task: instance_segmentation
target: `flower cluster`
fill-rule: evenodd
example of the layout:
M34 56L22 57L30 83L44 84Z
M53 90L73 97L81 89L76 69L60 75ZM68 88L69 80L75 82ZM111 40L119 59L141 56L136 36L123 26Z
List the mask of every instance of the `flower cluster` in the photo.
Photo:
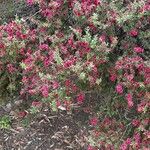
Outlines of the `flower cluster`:
M144 55L148 48L148 38L147 27L149 23L149 2L142 0L133 3L128 0L124 2L118 0L116 1L106 0L104 1L96 0L27 0L28 5L38 4L42 18L38 20L33 16L31 21L36 20L37 25L37 29L31 29L24 20L17 19L9 23L0 26L0 68L1 74L8 81L6 89L9 87L14 94L19 93L27 102L29 97L32 102L32 107L20 114L20 116L24 117L29 114L37 111L40 112L41 107L44 107L43 103L55 111L61 108L68 110L72 109L74 103L79 106L86 103L87 93L93 91L105 93L112 96L101 103L101 99L94 103L91 98L91 110L90 114L96 114L96 117L91 117L89 123L92 127L89 137L89 150L104 149L118 149L127 150L128 148L137 149L142 149L147 148L149 135L148 128L149 123L148 114L150 103L149 101L150 97L149 89L150 81L150 68Z

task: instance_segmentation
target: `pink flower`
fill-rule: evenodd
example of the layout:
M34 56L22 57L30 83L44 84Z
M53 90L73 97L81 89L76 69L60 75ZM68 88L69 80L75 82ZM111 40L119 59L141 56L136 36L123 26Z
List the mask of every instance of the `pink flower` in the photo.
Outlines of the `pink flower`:
M85 98L85 94L84 93L80 93L77 97L77 101L79 104L83 103L83 102Z
M56 81L54 81L52 87L54 88L52 89L57 89L59 87L59 83Z
M44 9L42 12L43 16L49 18L47 19L51 19L53 17L54 13L55 12L51 12L53 11L49 9Z
M67 79L65 82L65 86L68 87L71 85L71 80Z
M139 126L140 122L138 119L133 119L132 121L132 125L135 127Z
M140 102L142 103L138 104L137 110L139 113L143 112L146 105L146 103L144 102Z
M126 139L126 144L130 145L131 143L131 139L129 138Z
M114 82L116 80L117 76L115 74L111 74L110 79L109 77L110 81Z
M136 133L134 136L135 141L137 146L139 146L141 142L141 137L139 133Z
M18 115L20 118L24 118L27 114L27 112L26 111L22 111L18 113Z
M100 36L99 41L101 42L105 42L106 38L106 36L104 34Z
M100 5L100 0L94 0L94 4L97 6Z
M80 17L82 15L81 11L80 11L76 9L74 9L73 12L75 16Z
M145 11L150 11L150 4L148 4L144 6L143 9Z
M103 124L109 126L112 122L107 116L103 121Z
M88 150L96 150L94 147L89 145L87 149Z
M41 102L33 101L32 104L33 107L39 107L43 104Z
M42 91L42 93L43 97L47 98L48 96L48 92L46 91Z
M42 93L43 97L48 97L49 93L49 89L48 85L44 85L44 87L43 85L41 89L40 89Z
M16 69L12 64L8 64L7 67L7 68L9 72L9 73L13 73Z
M131 143L131 139L129 138L127 138L123 143L120 148L122 150L128 150L128 147Z
M59 100L56 101L56 105L57 107L61 106L61 101Z
M144 119L143 123L145 126L149 124L150 123L150 119L148 118L146 119Z
M38 47L43 50L48 50L49 48L50 47L46 44L42 44Z
M27 0L27 2L29 5L33 5L33 0Z
M120 150L128 150L128 145L123 143L120 148Z
M135 29L133 29L129 32L130 36L134 36L133 37L138 35L138 31Z
M72 86L73 87L71 87L73 92L76 92L77 91L77 87L74 83Z
M22 81L24 84L28 82L28 78L25 76L23 76Z
M51 62L50 62L48 58L45 58L44 62L44 66L47 67L49 66Z
M131 82L133 80L134 76L135 75L131 74L129 75L125 75L127 79Z
M118 94L122 94L123 92L123 88L121 84L118 84L116 87L116 91Z
M92 126L96 126L98 122L98 118L96 117L94 117L90 119L90 123Z
M130 93L126 95L126 99L129 107L132 107L133 106L132 95Z
M136 53L143 53L144 51L144 49L140 47L135 47L134 50Z
M74 62L72 60L68 60L64 62L64 66L66 69L72 66Z
M34 88L32 91L32 89L27 92L30 92L28 93L32 95L36 94L36 90Z

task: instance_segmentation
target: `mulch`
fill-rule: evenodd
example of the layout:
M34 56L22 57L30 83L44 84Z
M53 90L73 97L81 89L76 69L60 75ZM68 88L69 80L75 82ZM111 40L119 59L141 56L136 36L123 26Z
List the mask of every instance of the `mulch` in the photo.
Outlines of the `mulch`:
M48 110L45 110L47 111L41 113L31 120L27 127L23 126L21 122L22 122L22 120L18 120L18 118L13 117L11 127L10 129L1 129L0 132L0 150L86 150L87 148L87 138L88 134L87 127L86 128L87 123L85 118L87 118L86 114L83 114L83 112L74 113L74 116L73 114L69 114L65 111L62 111L58 113L53 113ZM6 115L7 114L8 115L12 112L6 112L1 106L0 108L0 116Z

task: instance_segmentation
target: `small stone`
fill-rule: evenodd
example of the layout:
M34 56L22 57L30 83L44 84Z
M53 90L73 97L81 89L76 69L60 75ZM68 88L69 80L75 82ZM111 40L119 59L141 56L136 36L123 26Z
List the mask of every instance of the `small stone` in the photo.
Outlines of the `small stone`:
M18 106L22 103L22 100L17 100L16 102L15 100L15 105Z
M11 110L12 106L10 103L8 103L5 108L6 111L9 112Z

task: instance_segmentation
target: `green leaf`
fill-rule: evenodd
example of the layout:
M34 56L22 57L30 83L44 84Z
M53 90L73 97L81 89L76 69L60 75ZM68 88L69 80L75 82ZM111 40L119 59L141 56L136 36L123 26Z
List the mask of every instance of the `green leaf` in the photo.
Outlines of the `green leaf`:
M53 111L57 111L56 101L54 99L51 104L52 108Z
M0 128L2 129L6 129L10 128L10 124L11 120L9 116L6 115L0 118Z
M81 72L81 74L79 76L80 79L83 80L85 79L86 75L84 72Z
M59 50L57 50L54 55L55 60L59 66L61 64L63 63L62 57L61 59L60 55Z
M26 69L26 67L25 63L21 62L20 65L22 69Z
M98 39L96 35L92 40L90 44L91 48L93 48L94 49L97 45L97 43Z

